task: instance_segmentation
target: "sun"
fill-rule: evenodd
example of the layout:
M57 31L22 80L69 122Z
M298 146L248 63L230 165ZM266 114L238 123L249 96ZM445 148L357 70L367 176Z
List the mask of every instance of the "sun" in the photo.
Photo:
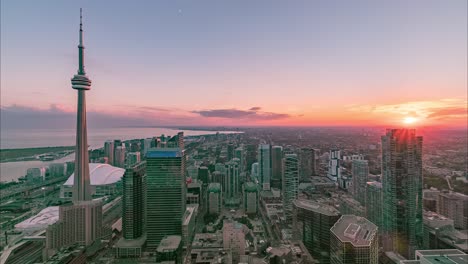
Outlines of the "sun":
M403 119L403 123L408 124L412 124L418 121L418 119L414 117L406 117Z

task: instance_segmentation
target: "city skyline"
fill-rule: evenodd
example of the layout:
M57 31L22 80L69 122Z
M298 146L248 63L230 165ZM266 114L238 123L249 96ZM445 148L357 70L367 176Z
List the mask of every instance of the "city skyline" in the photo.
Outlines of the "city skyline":
M330 263L379 264L468 262L468 213L467 130L449 129L460 127L460 118L467 117L466 99L449 98L453 90L444 88L444 98L425 102L435 89L405 88L406 94L393 87L382 91L363 86L346 95L346 89L360 83L371 83L382 77L397 76L386 85L410 84L432 69L426 62L434 56L425 57L421 65L426 68L414 75L399 75L420 62L404 65L399 59L413 59L422 54L409 43L378 43L366 38L381 34L390 40L392 35L387 29L404 28L405 35L416 28L397 19L406 18L414 22L428 14L411 14L411 10L431 10L438 14L446 12L432 3L421 9L412 4L358 1L351 5L335 2L286 5L272 2L260 13L259 4L217 4L206 2L185 5L191 14L161 31L144 29L160 19L162 23L173 16L166 11L175 6L180 17L184 12L179 3L129 6L116 1L112 7L112 16L124 15L114 29L95 34L113 19L98 15L90 19L97 31L90 35L98 40L105 34L119 33L122 42L100 51L100 41L93 42L85 53L84 20L79 7L79 34L76 73L70 79L72 88L63 98L52 79L41 97L34 88L8 90L29 95L14 97L12 105L2 105L1 132L10 132L10 137L0 138L2 147L35 140L44 147L1 149L0 184L0 263L172 263L176 264L221 263L225 264L294 263L301 264ZM281 79L305 74L310 64L298 69L298 54L318 51L311 38L301 34L312 28L314 33L334 36L366 32L361 38L354 36L343 46L330 48L327 43L317 61L329 60L330 53L343 60L343 65L331 63L317 66L334 73L328 84L345 83L351 85L312 91L305 89L315 77ZM184 88L148 89L150 79L159 87L159 71L150 76L136 68L148 70L159 61L153 57L161 47L171 47L161 58L162 71L180 71L184 74L176 82ZM314 19L331 19L332 28L306 27L308 5L321 8ZM69 6L71 2L50 7L33 5L17 9L26 15L28 8L44 11L44 28L63 26L49 23L55 8ZM39 66L34 74L18 81L41 81L43 71L56 64L66 67L52 58ZM172 34L175 38L149 49L147 41L132 37L136 29L142 29L146 38L155 41ZM38 43L44 51L30 58L20 73L26 72L44 54L61 51ZM354 65L342 73L348 58L341 48L353 42L366 45L352 48ZM432 74L426 81L436 86L435 79L452 79L455 72L444 64L445 71ZM416 96L421 101L400 105L384 105L383 100ZM198 83L183 71L192 67L197 79L214 84L219 80L220 86L197 89ZM91 104L90 127L100 124L98 138L88 137L87 96ZM72 122L75 126L76 140L73 146L62 145ZM393 48L403 51L397 56L367 50L374 43L378 49ZM223 79L239 75L252 86L232 89L233 79ZM96 76L87 76L108 63L119 68L119 73L98 71ZM101 57L122 44L128 48L109 59ZM348 80L346 76L365 69L367 78ZM107 87L110 75L121 78L110 91ZM388 28L380 28L383 24L371 24L367 18L393 24ZM49 100L60 103L51 105L49 110L40 110L41 105ZM321 121L306 115L310 109L316 109ZM279 74L267 80L258 79L260 73ZM200 44L182 54L172 55L194 43ZM224 67L210 69L212 60L223 62ZM76 89L75 105L65 99ZM288 107L273 105L295 103L294 115ZM113 107L120 100L130 103L119 109ZM207 62L194 67L193 56ZM23 174L14 175L7 167L23 170ZM370 71L369 59L381 66ZM409 66L394 73L381 70ZM213 17L212 9L229 11ZM102 3L84 2L98 10ZM375 105L362 105L362 100L372 100ZM174 43L185 39L179 33L187 34L188 42ZM450 41L440 38L434 47ZM441 65L451 58L445 57L436 61ZM20 22L14 32L22 36ZM47 37L46 30L36 30L30 37L38 32ZM53 78L62 74L57 71L46 76ZM255 89L271 81L272 87ZM15 103L29 100L33 102L25 106ZM269 61L256 60L267 53ZM253 32L270 38L268 43ZM37 123L48 129L33 129ZM106 35L105 42L112 42L112 36ZM241 64L233 68L232 58ZM353 32L356 21L363 23ZM440 17L430 14L431 22ZM256 72L249 72L254 61ZM49 35L63 37L59 31ZM252 58L242 52L246 47ZM161 6L162 12L150 12ZM217 28L216 33L202 31ZM256 42L259 46L242 46ZM16 55L9 53L7 61ZM367 55L358 59L359 52Z
M87 30L87 43L94 48L87 52L87 65L97 86L88 102L89 122L109 126L197 125L252 126L427 126L462 127L466 118L466 43L466 1L447 2L427 1L381 3L358 1L349 6L335 2L282 4L277 2L267 5L234 3L218 5L208 1L193 3L178 2L170 3L142 2L140 6L116 2L110 7L108 3L85 3L57 2L54 6L25 1L2 2L1 63L2 86L2 128L14 127L18 120L36 119L46 126L54 121L65 127L75 114L76 103L65 87L69 79L61 77L74 69L73 36L68 29L77 23L76 10L82 6L92 27ZM47 78L48 88L39 90L33 83ZM166 97L176 96L179 100L160 100L161 96ZM21 78L18 72L26 73L30 78ZM37 31L37 21L42 21Z

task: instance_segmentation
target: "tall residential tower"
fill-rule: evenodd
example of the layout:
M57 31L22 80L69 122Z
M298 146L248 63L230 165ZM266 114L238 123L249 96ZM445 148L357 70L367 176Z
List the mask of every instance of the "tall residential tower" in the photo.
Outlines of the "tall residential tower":
M420 248L423 231L422 198L422 137L416 135L415 129L388 129L386 135L382 136L382 177L383 199L383 242L384 250L389 251L395 251L407 258L413 258L415 250Z
M283 163L284 163L283 168L284 168L282 184L283 184L282 190L283 200L283 206L286 219L288 222L292 223L293 207L293 203L298 197L299 175L299 162L297 154L286 154Z
M260 144L258 150L258 158L259 174L258 179L261 185L263 190L270 190L271 172L271 164L272 166L271 157L271 146L267 144Z

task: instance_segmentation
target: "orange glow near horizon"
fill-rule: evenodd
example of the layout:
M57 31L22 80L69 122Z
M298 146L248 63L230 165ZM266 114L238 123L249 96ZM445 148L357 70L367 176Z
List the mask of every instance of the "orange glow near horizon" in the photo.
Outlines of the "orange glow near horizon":
M419 121L417 118L413 117L412 117L408 116L410 117L406 117L403 119L403 123L408 124L412 124Z
M467 101L463 98L447 98L433 100L391 103L346 105L331 107L327 105L316 104L312 106L298 105L288 105L246 106L237 108L230 105L218 105L211 108L194 108L157 107L149 105L112 105L102 106L90 105L88 111L103 115L124 120L140 119L141 125L185 125L214 126L309 126L387 126L398 127L402 126L435 127L453 127L466 128L467 112ZM35 113L39 112L43 114L69 114L75 111L74 105L59 105L55 104L44 108L29 108L17 105L9 106L1 106L2 111Z

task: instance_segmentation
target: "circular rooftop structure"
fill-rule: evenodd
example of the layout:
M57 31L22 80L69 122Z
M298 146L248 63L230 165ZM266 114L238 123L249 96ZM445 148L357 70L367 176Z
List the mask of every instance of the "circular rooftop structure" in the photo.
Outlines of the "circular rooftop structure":
M212 183L210 184L209 184L208 188L208 192L213 192L217 193L221 192L221 185L218 183Z
M257 188L255 184L251 182L247 182L246 184L245 182L245 191L250 192L256 192L257 190Z
M123 176L125 172L125 169L112 166L108 164L100 163L89 163L90 177L90 185L95 186L106 185L113 184L119 181ZM74 178L74 172L67 180L63 185L69 186L73 186Z

